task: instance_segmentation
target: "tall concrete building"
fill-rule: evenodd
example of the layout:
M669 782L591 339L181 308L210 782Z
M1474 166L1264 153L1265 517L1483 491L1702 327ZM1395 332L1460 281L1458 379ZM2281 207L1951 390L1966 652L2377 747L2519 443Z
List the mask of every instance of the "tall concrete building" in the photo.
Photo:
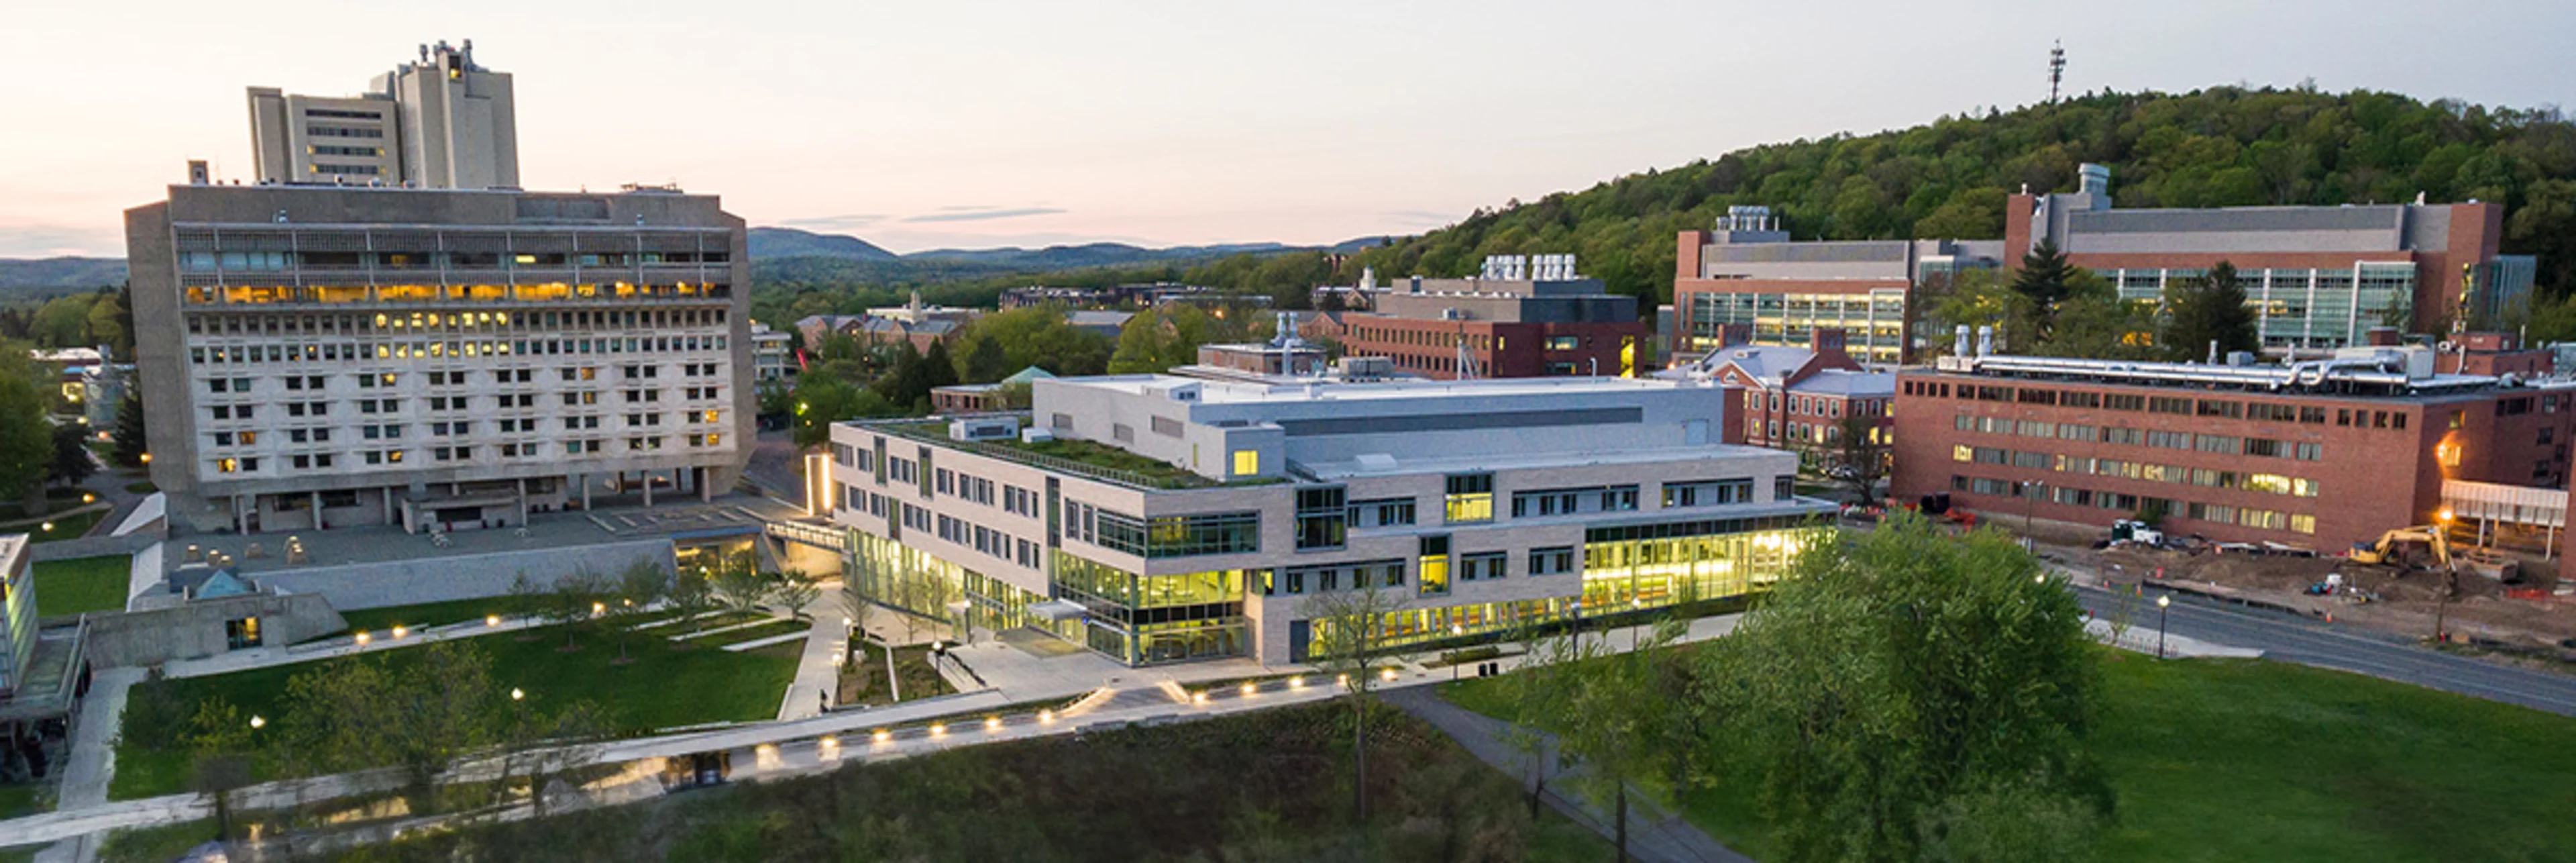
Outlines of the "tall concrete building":
M341 97L288 94L268 86L248 90L256 176L261 183L379 184L438 189L516 188L519 184L512 79L508 73L490 71L474 62L471 39L460 47L421 45L419 58L375 78L365 94Z
M1999 267L2003 243L1994 241L1900 240L1793 242L1766 206L1734 206L1714 230L1681 232L1678 245L1671 363L1679 363L1731 344L1794 347L1809 345L1818 329L1841 330L1852 357L1868 363L1893 364L1910 359L1911 297L1916 286L1967 269ZM1733 343L1726 338L1731 326L1747 336Z
M721 210L717 197L646 188L613 195L343 187L178 185L165 200L127 211L129 263L154 482L171 497L171 516L204 530L279 531L380 523L435 530L519 524L530 511L589 506L595 495L715 494L731 488L749 453L755 406L744 221Z
M1440 382L1344 382L1300 376L1215 380L1142 375L1035 380L1033 412L936 421L841 423L832 428L833 523L847 528L850 580L870 600L978 629L1031 629L1136 665L1242 655L1270 664L1307 661L1335 635L1316 597L1378 589L1395 605L1379 623L1388 643L1409 648L1492 636L1516 624L1653 614L1673 606L1748 594L1785 575L1799 548L1830 539L1829 503L1795 496L1796 455L1724 442L1735 390L1703 382L1584 377Z

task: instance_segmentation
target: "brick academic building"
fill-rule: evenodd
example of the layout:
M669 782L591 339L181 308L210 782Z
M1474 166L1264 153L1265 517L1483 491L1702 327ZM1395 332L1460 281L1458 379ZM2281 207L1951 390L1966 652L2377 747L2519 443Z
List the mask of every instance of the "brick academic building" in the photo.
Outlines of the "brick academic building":
M2279 366L2146 363L1994 355L1943 357L1935 367L1903 370L1898 375L1895 500L1912 502L1946 492L1953 506L2005 519L2021 516L2100 526L2143 512L2162 511L2166 530L2222 541L2271 542L2335 552L2389 529L2432 522L2441 506L2444 480L2567 488L2570 436L2576 436L2576 385L2530 385L2511 375L2457 374L2422 348L2367 346L2340 350L2334 359ZM2480 340L2514 353L2508 337Z

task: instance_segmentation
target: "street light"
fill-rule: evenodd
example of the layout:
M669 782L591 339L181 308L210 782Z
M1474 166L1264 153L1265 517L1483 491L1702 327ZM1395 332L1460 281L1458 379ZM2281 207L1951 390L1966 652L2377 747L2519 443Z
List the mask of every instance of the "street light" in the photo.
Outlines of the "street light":
M1453 637L1462 637L1464 632L1463 624L1453 623L1451 630ZM1453 682L1457 681L1459 677L1458 668L1459 663L1452 660L1451 665L1453 673Z
M266 721L262 716L255 715L249 719L249 727L255 730L265 727Z
M515 687L510 691L510 698L515 702L522 701L525 696L523 689Z
M2166 622L2170 600L2170 594L2159 595L2157 602L2159 610L2159 635L2157 655L2159 659L2166 658Z

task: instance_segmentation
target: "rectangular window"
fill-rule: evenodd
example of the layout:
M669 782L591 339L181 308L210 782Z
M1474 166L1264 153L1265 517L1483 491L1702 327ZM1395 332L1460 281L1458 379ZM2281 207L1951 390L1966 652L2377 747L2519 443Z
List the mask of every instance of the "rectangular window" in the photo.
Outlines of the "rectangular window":
M1485 552L1459 555L1459 577L1461 581L1495 580L1505 578L1507 555L1502 552Z
M1528 554L1528 573L1533 576L1568 574L1575 572L1576 551L1571 547L1533 548Z
M1232 453L1232 467L1234 476L1254 476L1260 474L1260 453L1256 450L1237 450Z
M1418 544L1419 554L1417 558L1417 582L1419 595L1435 596L1448 594L1450 585L1449 558L1449 537L1445 535L1421 537Z
M1493 517L1493 475L1489 473L1451 475L1446 478L1445 520L1450 523L1490 522Z
M1346 489L1339 486L1316 488L1302 488L1297 491L1296 548L1300 550L1338 549L1345 545L1351 511L1346 500Z

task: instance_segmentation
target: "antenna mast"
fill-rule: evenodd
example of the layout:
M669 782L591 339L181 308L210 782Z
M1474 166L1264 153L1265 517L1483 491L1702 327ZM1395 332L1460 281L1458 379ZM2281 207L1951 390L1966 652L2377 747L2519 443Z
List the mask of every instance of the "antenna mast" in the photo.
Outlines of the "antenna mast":
M2049 69L2050 96L2048 101L2053 104L2059 101L2060 91L2065 63L2065 53L2062 47L2062 40L2053 40L2053 46L2050 52Z

